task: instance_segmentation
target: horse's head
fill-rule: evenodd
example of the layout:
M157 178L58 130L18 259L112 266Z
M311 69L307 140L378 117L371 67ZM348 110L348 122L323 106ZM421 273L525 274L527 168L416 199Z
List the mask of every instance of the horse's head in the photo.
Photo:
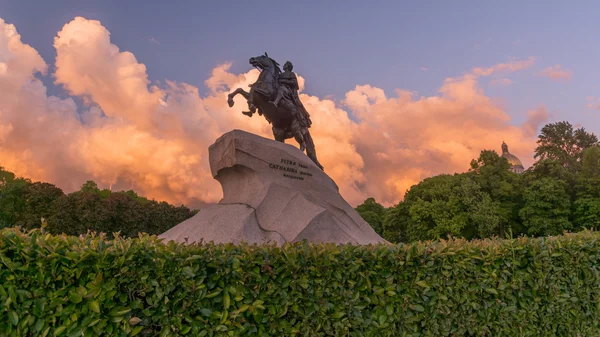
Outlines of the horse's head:
M255 56L257 57L250 57L249 62L253 67L257 67L261 70L270 69L280 72L279 70L279 66L277 62L269 57L267 53L263 54L265 55Z

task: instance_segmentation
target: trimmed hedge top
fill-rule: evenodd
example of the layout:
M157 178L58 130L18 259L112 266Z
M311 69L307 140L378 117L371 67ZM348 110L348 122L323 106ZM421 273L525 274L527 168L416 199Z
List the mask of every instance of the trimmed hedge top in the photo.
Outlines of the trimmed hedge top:
M155 237L142 236L138 239L108 239L92 234L80 237L54 236L36 230L26 233L13 229L0 230L0 336L353 336L600 336L600 277L598 270L600 255L600 234L589 232L537 239L489 240L469 242L455 240L396 246L348 246L297 244L282 246L186 245L164 244Z

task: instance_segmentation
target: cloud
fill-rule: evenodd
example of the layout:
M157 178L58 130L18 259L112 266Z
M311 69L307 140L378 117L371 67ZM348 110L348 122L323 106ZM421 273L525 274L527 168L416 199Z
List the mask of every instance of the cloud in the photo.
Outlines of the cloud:
M501 63L487 68L474 68L472 72L476 77L483 76L489 76L495 73L509 73L529 68L535 63L535 57L531 56L526 60L517 61L513 61L505 63Z
M507 78L497 78L499 79L494 79L489 82L490 85L505 86L511 85L513 82L513 81Z
M590 109L599 110L600 110L600 98L596 98L593 96L588 96L586 97L587 101L586 107Z
M521 125L521 128L524 132L525 137L535 137L537 134L540 126L550 118L549 114L547 110L543 105L539 107L528 111L526 115L527 117L526 121Z
M430 70L426 67L421 67L420 69L423 71L427 71Z
M233 129L242 129L270 138L272 134L268 123L261 117L250 118L240 113L247 107L241 95L235 98L236 106L229 108L226 102L227 94L236 87L246 88L259 76L256 68L241 74L232 74L230 62L217 66L205 83L210 92L202 98L197 87L175 81L149 82L146 68L132 53L121 50L111 42L108 30L98 21L77 17L63 27L54 40L56 59L54 78L71 96L83 98L84 105L78 107L72 98L63 99L47 95L45 86L35 75L46 72L47 66L36 50L22 42L14 27L0 20L0 88L3 94L0 100L0 165L21 175L54 183L67 191L76 190L85 180L93 179L103 187L112 186L113 190L132 189L147 197L195 206L205 202L217 202L221 197L221 187L210 175L207 148L222 134ZM531 58L524 61L513 61L486 68L475 68L469 74L444 80L438 95L416 98L414 92L398 89L393 96L371 85L359 85L346 94L342 103L301 93L300 97L313 119L312 133L321 162L338 185L343 196L354 206L370 196L386 204L397 203L410 186L433 174L465 171L471 159L477 157L482 149L498 149L503 138L526 165L530 162L535 143L535 132L546 117L544 108L529 112L527 122L520 126L511 125L509 116L486 95L478 82L479 77L522 70L534 64ZM299 77L300 87L304 86L305 78Z
M467 171L470 159L476 158L482 149L493 149L499 151L502 138L511 146L511 151L521 158L526 164L532 163L531 154L535 146L533 130L537 130L544 119L544 110L529 113L527 122L522 126L511 126L509 116L484 95L471 74L460 78L446 80L440 91L441 95L416 99L408 92L399 90L395 98L384 98L378 91L371 88L358 87L346 96L352 98L348 108L359 118L358 131L355 135L354 142L365 163L363 170L368 182L363 191L365 195L372 195L382 201L389 203L397 202L407 189L426 177L442 173Z
M153 38L152 36L148 38L148 41L152 43L152 44L159 45L161 44L159 40L154 37Z
M558 65L551 66L544 69L540 74L540 75L551 79L555 81L560 81L569 80L572 78L573 74L571 70L561 68L561 65L557 64Z

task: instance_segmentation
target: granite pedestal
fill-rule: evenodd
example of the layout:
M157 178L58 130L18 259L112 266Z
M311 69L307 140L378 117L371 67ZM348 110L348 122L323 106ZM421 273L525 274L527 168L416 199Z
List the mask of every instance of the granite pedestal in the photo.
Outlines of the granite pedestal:
M243 241L250 244L270 242L280 244L305 240L318 243L325 242L332 243L373 244L385 242L342 197L335 182L296 147L239 130L234 130L221 136L209 149L210 168L214 178L222 185L224 198L217 204L203 209L197 214L160 235L166 241L189 242L239 243Z

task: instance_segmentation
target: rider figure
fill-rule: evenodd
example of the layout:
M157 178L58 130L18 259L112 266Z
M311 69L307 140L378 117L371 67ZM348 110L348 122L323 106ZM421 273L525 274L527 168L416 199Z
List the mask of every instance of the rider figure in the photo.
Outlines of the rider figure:
M275 100L269 102L277 107L281 99L285 96L290 97L298 107L300 112L299 120L301 120L306 127L310 127L311 122L310 117L307 111L304 107L298 96L298 92L299 88L297 77L293 71L293 66L290 61L286 61L283 67L284 72L279 75L279 81L280 85L278 87Z

